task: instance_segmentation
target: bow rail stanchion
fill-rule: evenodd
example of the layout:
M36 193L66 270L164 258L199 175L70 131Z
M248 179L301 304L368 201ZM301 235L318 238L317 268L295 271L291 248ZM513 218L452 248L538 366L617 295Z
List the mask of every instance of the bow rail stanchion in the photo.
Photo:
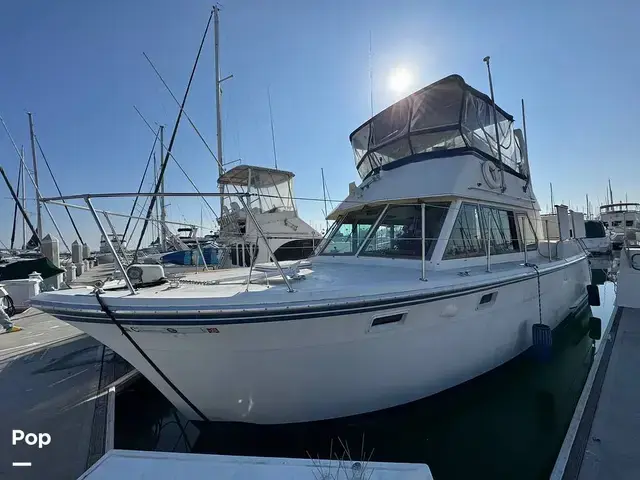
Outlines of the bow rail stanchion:
M132 296L137 294L129 278L120 258L115 249L105 229L100 221L99 217L92 204L89 196L88 195L84 197L85 202L90 210L95 221L101 233L105 239L105 243L106 243L110 251L114 257L114 261L116 262L119 269L122 273L126 284Z

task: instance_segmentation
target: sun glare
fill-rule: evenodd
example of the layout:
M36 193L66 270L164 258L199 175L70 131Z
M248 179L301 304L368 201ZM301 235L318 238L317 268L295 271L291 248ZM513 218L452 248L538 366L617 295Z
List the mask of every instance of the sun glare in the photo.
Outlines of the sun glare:
M389 88L397 93L406 93L411 86L413 82L413 78L411 73L406 68L402 67L397 68L393 69L389 77Z

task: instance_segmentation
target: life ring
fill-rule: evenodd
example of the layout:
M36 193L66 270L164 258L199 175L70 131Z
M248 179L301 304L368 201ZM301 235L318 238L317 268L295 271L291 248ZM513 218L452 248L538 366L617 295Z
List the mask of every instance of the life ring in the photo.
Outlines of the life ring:
M488 187L492 189L497 189L501 187L501 183L500 174L497 167L494 162L487 160L482 164L482 171L484 179Z

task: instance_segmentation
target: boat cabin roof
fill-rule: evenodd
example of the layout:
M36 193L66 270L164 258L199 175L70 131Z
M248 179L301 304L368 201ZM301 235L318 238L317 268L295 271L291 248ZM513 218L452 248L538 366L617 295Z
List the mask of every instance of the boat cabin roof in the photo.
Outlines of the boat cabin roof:
M456 150L474 150L489 157L495 162L500 161L516 174L526 174L522 167L519 139L514 137L512 126L514 120L511 115L496 105L497 122L494 116L494 104L488 96L466 84L460 75L450 75L407 96L379 113L364 123L349 136L354 152L356 167L363 180L373 171L406 158L427 154L439 155ZM496 123L500 132L501 155L498 155L495 135Z
M233 185L247 187L250 181L252 187L258 188L281 184L287 182L295 176L293 172L259 166L243 165L239 165L226 172L218 178L218 184L229 185Z
M600 206L600 210L612 209L628 209L623 207L637 207L635 208L640 207L640 203L635 203L622 202L618 203L608 204Z

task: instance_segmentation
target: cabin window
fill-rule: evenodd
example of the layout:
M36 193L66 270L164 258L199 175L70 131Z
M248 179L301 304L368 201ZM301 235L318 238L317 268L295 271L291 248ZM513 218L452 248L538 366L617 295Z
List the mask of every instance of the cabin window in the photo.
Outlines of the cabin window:
M626 221L626 226L628 227L632 227L633 225L633 221Z
M413 205L393 205L389 207L376 230L370 238L366 247L362 250L361 255L400 258L422 258L422 227L421 204ZM449 203L430 203L425 206L425 259L430 259L438 238L449 207Z
M334 231L331 238L322 252L323 255L354 255L366 237L369 231L380 215L384 207L384 206L369 208L348 213L341 225Z
M612 225L613 227L617 227L621 225L621 221L612 221Z
M520 230L522 237L522 243L526 243L526 247L527 251L536 251L538 247L538 240L532 225L528 216L520 213L517 217L519 222Z
M518 238L515 218L513 212L492 207L482 206L481 208L485 229L490 232L491 244L491 254L503 254L516 253L520 251L520 246Z
M481 221L477 205L469 204L462 204L455 222L443 256L443 260L476 257L485 255L486 252L481 231Z

